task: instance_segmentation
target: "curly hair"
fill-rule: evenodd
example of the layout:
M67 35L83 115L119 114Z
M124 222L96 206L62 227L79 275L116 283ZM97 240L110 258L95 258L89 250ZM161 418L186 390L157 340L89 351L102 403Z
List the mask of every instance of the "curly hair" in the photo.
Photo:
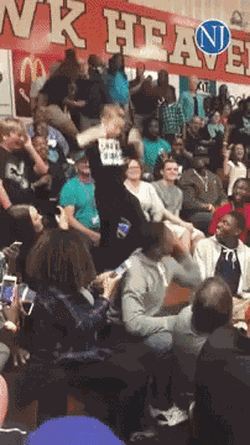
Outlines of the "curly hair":
M83 236L75 231L66 231L58 229L52 229L43 233L37 242L30 251L27 258L26 271L30 280L45 289L52 285L62 290L73 291L77 291L82 287L87 287L90 282L95 278L95 270L92 258L86 246Z

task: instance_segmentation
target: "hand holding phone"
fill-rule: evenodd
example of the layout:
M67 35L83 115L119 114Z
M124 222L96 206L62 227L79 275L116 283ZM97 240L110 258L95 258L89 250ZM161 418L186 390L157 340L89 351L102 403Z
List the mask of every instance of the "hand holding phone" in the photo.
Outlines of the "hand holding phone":
M29 288L26 284L22 283L19 286L18 290L19 298L20 309L23 313L24 315L29 316L30 316L34 307L35 297L35 292L29 289Z
M9 275L5 275L1 287L1 301L2 311L6 321L5 326L8 330L10 330L14 333L17 331L19 322L19 302L17 296L17 278Z
M120 280L121 277L118 275L114 277L107 277L107 278L104 282L104 291L102 297L110 302L112 302L114 301Z
M119 276L121 278L124 274L130 267L131 265L131 261L128 259L121 264L121 265L115 269L111 275L112 278Z
M4 275L3 280L1 286L1 303L5 305L5 304L10 305L14 303L16 299L17 285L17 277L9 275Z
M23 243L24 242L16 241L13 243L12 243L10 247L21 247L21 246Z
M15 260L18 256L20 253L20 248L23 243L18 241L13 242L10 246L5 248L3 251L3 252L8 260L13 259Z

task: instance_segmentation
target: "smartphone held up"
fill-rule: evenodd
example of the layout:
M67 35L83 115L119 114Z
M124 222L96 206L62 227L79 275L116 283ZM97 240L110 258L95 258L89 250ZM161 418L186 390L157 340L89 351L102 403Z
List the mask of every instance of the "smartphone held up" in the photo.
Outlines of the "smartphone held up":
M12 305L15 301L15 300L17 293L17 277L10 275L3 275L3 280L1 284L0 301L1 306L2 305Z

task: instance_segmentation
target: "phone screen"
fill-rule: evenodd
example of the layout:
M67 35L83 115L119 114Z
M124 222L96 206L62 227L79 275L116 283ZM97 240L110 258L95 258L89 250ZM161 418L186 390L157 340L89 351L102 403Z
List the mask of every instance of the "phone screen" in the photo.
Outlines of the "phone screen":
M121 276L126 272L127 268L125 265L121 265L116 269L115 270L116 275L121 275Z
M123 276L126 271L130 268L130 264L131 266L130 260L126 259L128 260L126 260L118 267L114 270L115 277L116 276L118 275Z
M16 246L20 247L23 243L18 241L16 241L10 246Z
M15 284L13 281L9 280L4 280L2 286L2 302L5 303L11 304L14 299L14 294Z

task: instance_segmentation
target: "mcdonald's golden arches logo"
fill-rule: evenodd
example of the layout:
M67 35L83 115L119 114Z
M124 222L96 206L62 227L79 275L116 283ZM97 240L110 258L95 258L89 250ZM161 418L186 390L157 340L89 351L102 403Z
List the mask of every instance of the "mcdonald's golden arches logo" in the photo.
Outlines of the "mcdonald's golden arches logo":
M38 58L32 61L30 57L27 57L23 59L21 67L21 71L20 78L21 82L25 83L26 74L26 70L28 66L30 69L31 74L31 78L32 82L34 82L38 76L38 72L39 66L42 73L42 77L46 77L46 71L44 67L43 62Z

